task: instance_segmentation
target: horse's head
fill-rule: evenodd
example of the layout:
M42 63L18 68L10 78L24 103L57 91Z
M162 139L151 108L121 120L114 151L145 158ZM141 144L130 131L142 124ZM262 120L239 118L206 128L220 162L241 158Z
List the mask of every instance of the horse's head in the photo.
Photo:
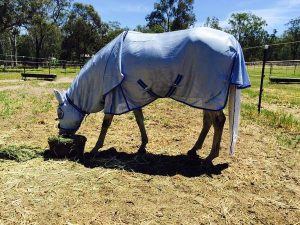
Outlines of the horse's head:
M66 92L62 93L54 89L54 93L59 103L58 109L57 110L57 114L59 122L58 126L60 135L70 135L75 134L77 130L78 130L85 115L84 113L79 111L68 99L66 95Z

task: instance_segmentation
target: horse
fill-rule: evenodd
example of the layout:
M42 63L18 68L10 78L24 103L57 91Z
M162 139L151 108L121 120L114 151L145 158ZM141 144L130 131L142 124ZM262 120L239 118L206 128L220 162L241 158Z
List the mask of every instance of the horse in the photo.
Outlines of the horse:
M230 147L230 153L233 154L237 138L240 108L240 92L251 85L247 72L241 47L236 39L231 35L221 31L208 28L194 28L185 30L156 34L148 34L132 31L125 31L101 49L87 62L73 81L67 91L61 92L54 89L54 93L59 104L57 110L59 135L71 135L76 133L86 115L103 111L104 117L99 137L91 153L97 153L99 149L103 147L106 134L114 116L133 111L141 136L141 144L137 152L142 154L146 153L146 146L148 142L148 138L144 123L144 117L142 108L159 98L170 98L196 108L203 110L203 126L197 141L187 154L191 156L197 156L197 151L201 148L209 130L213 126L214 130L213 141L210 153L205 160L210 162L219 156L220 145L222 137L223 129L226 118L223 110L229 101Z

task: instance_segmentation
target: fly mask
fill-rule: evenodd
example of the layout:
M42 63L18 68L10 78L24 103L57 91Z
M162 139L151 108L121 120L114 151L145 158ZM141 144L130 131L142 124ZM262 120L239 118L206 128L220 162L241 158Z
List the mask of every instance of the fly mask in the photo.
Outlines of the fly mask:
M54 93L59 103L58 110L57 108L57 113L59 121L58 127L59 129L59 134L75 134L75 133L79 128L83 119L84 118L86 113L81 110L71 101L66 92L62 93L54 89Z

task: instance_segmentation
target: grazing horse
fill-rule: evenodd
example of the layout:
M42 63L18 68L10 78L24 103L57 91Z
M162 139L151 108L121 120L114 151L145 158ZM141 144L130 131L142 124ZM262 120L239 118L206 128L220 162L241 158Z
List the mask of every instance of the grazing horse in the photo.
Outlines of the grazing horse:
M214 132L212 148L206 159L210 162L219 155L220 144L222 136L225 118L223 111L229 98L230 146L230 151L233 152L237 137L240 97L240 90L249 87L250 83L240 45L232 35L216 30L208 28L195 28L186 30L157 34L147 34L131 31L123 32L98 52L87 62L66 92L53 91L60 105L57 110L59 121L59 134L75 134L82 122L86 114L99 112L103 110L105 114L100 134L92 153L96 153L104 144L105 136L114 116L128 112L133 110L141 135L141 145L138 152L145 153L148 138L144 124L144 119L142 107L159 98L168 97L191 106L204 110L203 126L198 139L192 149L188 151L188 155L196 155L197 150L201 148L209 129L213 126Z

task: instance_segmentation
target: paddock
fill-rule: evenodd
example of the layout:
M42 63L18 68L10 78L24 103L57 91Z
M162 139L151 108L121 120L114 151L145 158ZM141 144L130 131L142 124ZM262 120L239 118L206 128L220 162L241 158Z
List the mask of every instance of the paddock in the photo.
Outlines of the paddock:
M274 85L266 82L261 114L257 115L256 109L261 71L248 67L252 84L251 88L242 92L242 106L240 130L235 156L231 157L228 153L228 121L226 122L221 147L220 157L214 161L214 166L208 167L202 163L201 159L192 159L186 156L186 152L191 148L199 134L202 123L201 110L195 109L169 99L160 99L147 106L144 111L145 122L149 137L148 154L142 157L135 155L140 143L139 131L132 113L116 116L108 132L106 141L99 157L84 161L76 160L55 160L44 157L43 153L47 146L47 138L57 133L56 111L57 103L52 93L53 88L66 89L74 78L75 72L65 73L63 68L53 69L53 73L57 74L57 80L51 82L36 80L20 81L19 72L6 73L0 72L0 125L3 131L0 135L0 152L8 146L12 149L29 149L23 152L10 152L12 159L0 158L0 224L184 224L298 224L300 216L299 162L300 156L300 119L299 115L300 101L299 97L300 89L298 84L282 84ZM90 151L97 139L99 133L103 115L100 113L88 116L78 133L87 136L86 151ZM212 132L210 132L201 152L200 157L208 154L212 141ZM30 149L34 149L37 154L31 154Z

